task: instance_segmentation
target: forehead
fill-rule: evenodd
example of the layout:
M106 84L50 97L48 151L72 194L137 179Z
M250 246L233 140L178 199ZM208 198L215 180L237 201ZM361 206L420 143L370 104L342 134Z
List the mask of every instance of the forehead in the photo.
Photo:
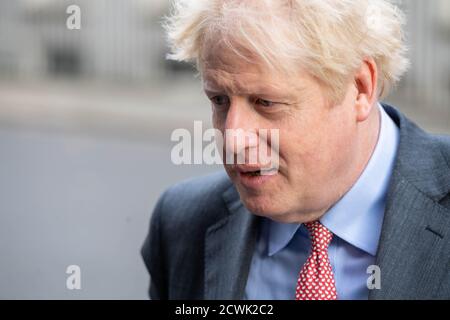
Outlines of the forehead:
M285 88L275 79L268 74L261 72L251 72L254 70L248 70L248 69L236 72L234 72L229 70L209 68L211 69L205 69L202 73L203 83L205 90L212 91L225 91L236 94L245 94L260 93L270 91L281 91Z
M205 89L211 91L224 90L235 93L258 93L274 91L286 91L289 86L287 86L291 79L283 73L272 70L263 63L260 58L255 55L247 54L243 54L239 52L234 52L230 49L219 45L212 45L205 53L200 62L200 66L203 82Z
M202 48L200 56L199 65L205 91L225 93L231 93L237 95L258 95L272 97L281 97L292 100L296 100L310 96L322 91L322 87L320 83L303 68L299 65L290 69L288 74L285 70L278 70L264 62L262 58L255 53L234 44L234 46L222 39L217 41L207 41Z

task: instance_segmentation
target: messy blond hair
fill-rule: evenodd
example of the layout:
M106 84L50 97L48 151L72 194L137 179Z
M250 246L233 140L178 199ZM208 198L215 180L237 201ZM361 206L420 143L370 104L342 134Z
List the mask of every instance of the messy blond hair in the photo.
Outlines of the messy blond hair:
M380 99L387 95L390 88L396 84L407 69L409 62L405 56L406 49L402 27L405 21L404 16L398 7L386 0L174 0L171 14L164 20L171 52L168 59L197 63L197 68L201 71L203 51L207 51L209 44L220 42L241 58L251 62L256 60L249 58L249 51L268 67L274 70L290 73L300 67L324 84L330 90L331 98L335 101L342 98L350 76L361 64L364 59L370 57L374 59L377 65L379 77L378 87Z

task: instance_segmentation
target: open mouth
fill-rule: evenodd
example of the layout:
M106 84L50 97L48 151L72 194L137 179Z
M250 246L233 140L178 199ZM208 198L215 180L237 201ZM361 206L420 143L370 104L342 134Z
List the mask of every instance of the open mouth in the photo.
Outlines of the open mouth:
M253 176L253 177L256 176L260 176L261 174L261 170L257 170L259 171L248 172L244 173L244 175Z
M272 168L268 169L262 169L251 171L241 172L243 175L251 177L256 177L264 175L273 175L277 173L279 171L275 168Z

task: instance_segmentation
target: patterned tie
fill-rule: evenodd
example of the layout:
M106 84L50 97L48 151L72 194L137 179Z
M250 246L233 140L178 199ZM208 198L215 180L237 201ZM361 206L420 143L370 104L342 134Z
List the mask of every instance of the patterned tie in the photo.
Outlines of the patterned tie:
M332 232L325 227L318 221L315 221L310 223L305 223L306 228L309 230L312 246L311 252L301 271L297 282L296 293L296 300L337 300L337 295L333 273L328 255L328 248L333 236Z

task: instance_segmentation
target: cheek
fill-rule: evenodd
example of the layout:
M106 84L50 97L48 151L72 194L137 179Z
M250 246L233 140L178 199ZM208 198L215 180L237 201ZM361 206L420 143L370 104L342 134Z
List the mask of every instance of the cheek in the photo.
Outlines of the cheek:
M348 163L353 159L349 159L353 149L356 135L356 126L346 114L338 114L340 115L331 116L326 123L327 125L321 129L321 139L316 149L317 159L314 159L323 166L323 172L328 175L337 175L341 174L343 170L347 170Z
M296 129L295 131L287 131L283 132L284 139L280 139L280 159L284 162L285 168L285 173L288 179L291 183L298 184L300 180L304 180L308 175L317 176L318 169L323 166L319 164L321 157L319 153L321 147L320 146L318 137L316 132L308 132Z
M293 126L292 131L283 131L284 138L280 144L280 156L286 160L290 172L301 173L303 176L308 175L314 178L319 176L323 173L327 173L340 163L341 156L347 153L347 150L351 147L352 129L352 125L346 116L330 113L316 118L313 121L305 122L301 125Z

